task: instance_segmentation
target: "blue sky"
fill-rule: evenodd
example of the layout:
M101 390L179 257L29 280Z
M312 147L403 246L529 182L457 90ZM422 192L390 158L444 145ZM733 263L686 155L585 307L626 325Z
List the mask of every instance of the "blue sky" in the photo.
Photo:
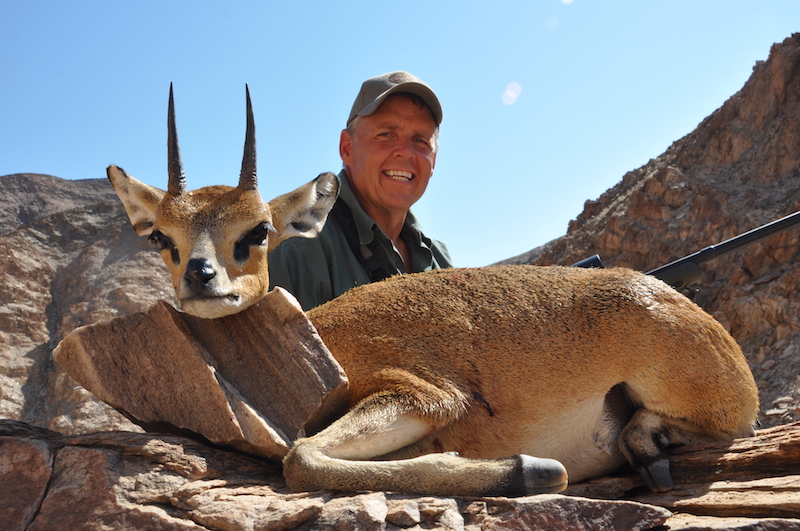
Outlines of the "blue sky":
M430 235L447 243L457 266L481 266L520 254L566 233L568 222L582 211L584 201L596 198L629 172L664 152L743 86L757 60L766 60L771 46L800 30L800 2L793 0L516 0L479 1L335 2L76 1L7 1L0 3L0 175L26 172L50 174L67 179L103 178L107 164L116 164L143 181L161 187L166 186L166 111L169 82L174 82L179 136L189 188L237 182L245 129L244 84L250 85L257 125L260 188L265 200L293 189L324 171L339 171L338 138L353 100L364 78L394 70L408 70L434 87L445 111L437 166L427 193L413 209Z

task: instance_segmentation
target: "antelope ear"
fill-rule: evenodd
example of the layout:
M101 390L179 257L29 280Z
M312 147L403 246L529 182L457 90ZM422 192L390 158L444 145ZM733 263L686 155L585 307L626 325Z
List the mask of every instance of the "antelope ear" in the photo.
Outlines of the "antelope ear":
M115 191L122 202L135 231L139 236L147 236L152 232L155 219L155 215L158 205L165 194L165 191L146 184L130 176L122 169L114 165L107 167L107 175Z
M268 251L272 250L282 241L290 237L299 236L309 238L317 236L326 222L329 213L335 202L338 195L339 183L337 176L332 173L322 173L315 179L293 191L275 198L268 203L272 217L272 223L276 230L269 233Z

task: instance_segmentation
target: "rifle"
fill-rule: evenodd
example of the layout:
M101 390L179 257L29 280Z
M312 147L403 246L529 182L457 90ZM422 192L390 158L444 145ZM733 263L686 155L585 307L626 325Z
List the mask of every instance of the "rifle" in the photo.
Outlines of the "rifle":
M794 227L800 224L800 211L794 213L739 235L733 237L718 244L709 246L699 251L647 272L646 274L654 276L658 278L677 289L690 286L698 281L702 274L700 265L711 261ZM595 255L572 264L576 267L603 267L599 255Z

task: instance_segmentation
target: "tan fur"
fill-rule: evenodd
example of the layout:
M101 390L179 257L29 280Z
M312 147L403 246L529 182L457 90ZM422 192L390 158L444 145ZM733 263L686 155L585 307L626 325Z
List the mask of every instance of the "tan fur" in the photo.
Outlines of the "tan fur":
M402 405L405 415L429 425L429 431L403 448L382 447L395 459L444 451L456 452L462 457L498 459L520 453L555 459L564 464L573 482L610 472L622 462L615 450L619 432L609 434L615 444L602 448L604 397L620 383L634 407L650 413L646 427L633 422L628 431L640 429L621 449L632 462L645 457L658 462L662 450L647 442L664 430L667 444L704 438L725 440L751 435L758 408L757 390L741 349L719 323L687 299L657 279L626 269L603 270L554 267L515 266L468 270L447 270L396 277L382 283L360 287L308 313L310 318L351 381L351 408L380 396ZM330 454L354 437L347 425L339 432L335 423L328 431L299 443L287 458L287 480L296 488L333 487L328 477L336 476L339 489L362 490L361 479L339 475L338 462L322 460L294 468L297 453L324 454ZM657 478L652 488L663 490Z
M307 314L350 379L350 409L343 417L319 433L297 441L284 462L284 474L291 489L384 490L435 495L514 495L560 491L568 480L579 481L612 471L627 459L652 490L665 491L673 487L664 448L696 440L727 440L752 434L758 408L757 389L740 348L722 326L688 299L657 279L626 269L586 269L555 267L513 266L478 269L455 269L400 276L354 289ZM171 272L179 306L200 317L214 317L246 308L262 297L268 284L267 251L291 235L313 237L321 228L336 196L336 177L326 173L296 191L264 204L255 190L210 187L176 197L137 181L112 165L108 174L138 234L164 235L171 245L161 253ZM268 244L251 244L246 262L231 259L234 246L259 222L274 225ZM225 281L211 287L186 287L193 258ZM236 297L236 305L223 302Z

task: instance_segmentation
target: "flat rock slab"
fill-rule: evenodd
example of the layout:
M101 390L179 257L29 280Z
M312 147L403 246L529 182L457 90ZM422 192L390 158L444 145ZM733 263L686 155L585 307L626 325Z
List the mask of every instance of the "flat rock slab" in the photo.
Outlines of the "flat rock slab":
M347 380L343 370L330 353L292 295L277 287L259 303L237 314L217 319L202 319L178 311L164 301L155 302L147 311L76 329L61 342L53 353L55 359L71 377L101 400L112 406L148 431L198 434L216 444L226 445L274 460L281 460L296 438L316 432L342 413L346 404Z
M730 529L765 530L773 527L749 527L755 519L776 519L768 525L783 525L774 529L800 529L800 422L757 431L754 437L742 438L726 443L700 444L669 449L670 464L675 486L671 492L655 493L647 491L638 475L625 475L600 478L568 487L566 493L571 495L610 499L622 498L663 507L677 513L729 518L732 527L685 527L694 530ZM667 522L671 529L685 529L682 515L673 522ZM722 525L718 520L713 525Z
M112 529L116 531L158 530L163 531L225 531L343 529L374 530L399 529L422 529L460 531L543 529L550 531L646 531L662 525L672 513L665 509L627 501L595 500L555 495L510 498L453 498L426 496L419 497L380 492L364 493L339 493L328 491L293 493L286 487L279 468L244 455L215 448L182 437L124 432L110 432L70 437L13 421L0 420L0 520L4 529L37 530Z
M800 519L774 516L771 511L763 517L701 516L629 500L601 500L575 496L547 495L512 498L456 498L404 495L380 492L358 494L327 491L292 493L286 486L278 466L181 437L124 432L110 432L68 436L19 422L0 419L0 521L5 529L36 530L73 529L239 531L268 529L299 530L324 529L423 529L457 531L481 531L491 529L545 529L549 531L601 530L606 531L800 531ZM764 434L774 441L797 435L800 426L789 426ZM748 440L752 449L765 441L758 437ZM686 449L685 456L703 451Z

